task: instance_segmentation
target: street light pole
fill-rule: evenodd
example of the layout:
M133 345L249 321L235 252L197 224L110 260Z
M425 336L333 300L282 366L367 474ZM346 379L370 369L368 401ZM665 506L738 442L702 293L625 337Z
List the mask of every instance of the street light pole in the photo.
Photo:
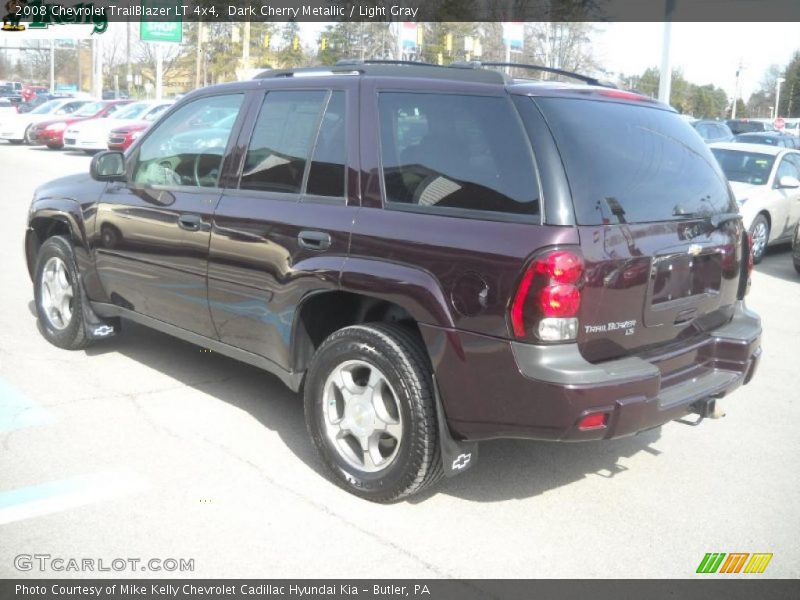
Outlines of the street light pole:
M665 5L665 18L663 30L662 53L662 57L659 81L658 100L669 105L671 93L671 36L672 16L675 6L676 0L666 0Z
M776 95L775 106L774 119L778 119L779 114L780 88L782 83L785 82L785 78L779 76L776 80Z

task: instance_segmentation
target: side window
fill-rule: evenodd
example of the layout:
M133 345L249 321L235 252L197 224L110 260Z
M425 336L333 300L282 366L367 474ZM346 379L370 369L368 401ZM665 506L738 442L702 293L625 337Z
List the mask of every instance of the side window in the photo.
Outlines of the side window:
M794 156L790 155L783 158L778 168L775 178L776 185L782 177L789 176L800 179L800 170L798 170L798 165L792 160Z
M133 172L133 182L142 185L217 187L225 150L237 115L243 100L243 94L228 94L197 99L183 106L159 123L141 145ZM194 124L196 118L212 109L218 112L219 120L199 126Z
M341 91L333 91L321 122L309 172L306 193L322 196L343 198L345 193L346 133L345 108L345 94Z
M274 91L267 94L262 105L251 139L246 156L240 186L243 189L292 193L300 194L307 161L319 121L319 115L328 95L327 91Z
M389 92L379 93L379 110L383 174L387 202L433 208L462 209L530 215L539 214L539 191L530 147L520 121L510 100L504 97Z
M709 126L703 123L697 125L696 129L700 135L704 140L708 140L714 137L709 130Z

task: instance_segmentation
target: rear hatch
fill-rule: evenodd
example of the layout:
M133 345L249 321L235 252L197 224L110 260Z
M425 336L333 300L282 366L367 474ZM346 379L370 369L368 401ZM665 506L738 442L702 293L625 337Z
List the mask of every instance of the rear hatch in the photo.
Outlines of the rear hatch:
M572 195L586 269L580 309L578 343L583 356L594 362L630 355L681 349L730 319L739 293L739 281L746 252L744 233L730 189L714 157L692 127L677 114L654 103L551 97L534 99L550 126L563 161Z

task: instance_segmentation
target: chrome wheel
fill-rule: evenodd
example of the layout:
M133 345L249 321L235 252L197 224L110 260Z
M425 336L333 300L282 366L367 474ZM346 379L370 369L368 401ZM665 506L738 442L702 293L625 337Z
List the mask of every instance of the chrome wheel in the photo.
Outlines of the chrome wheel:
M326 435L332 446L343 460L351 466L362 471L371 472L381 471L390 465L396 457L402 441L403 429L402 415L398 398L384 374L374 366L361 360L350 360L338 365L327 378L323 390L323 422Z
M65 263L61 258L52 257L46 262L42 272L40 294L42 309L50 325L55 329L62 330L68 327L72 319L74 289Z
M753 253L754 257L760 257L766 249L768 238L768 226L762 217L755 225L752 232L753 248Z

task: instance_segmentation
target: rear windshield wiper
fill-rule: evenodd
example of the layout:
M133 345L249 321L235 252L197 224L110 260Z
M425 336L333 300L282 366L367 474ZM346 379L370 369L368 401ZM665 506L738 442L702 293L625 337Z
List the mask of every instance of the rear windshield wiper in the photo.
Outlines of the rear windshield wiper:
M728 221L737 219L741 219L741 215L738 213L734 213L724 213L716 214L711 217L711 223L714 228L716 228Z

